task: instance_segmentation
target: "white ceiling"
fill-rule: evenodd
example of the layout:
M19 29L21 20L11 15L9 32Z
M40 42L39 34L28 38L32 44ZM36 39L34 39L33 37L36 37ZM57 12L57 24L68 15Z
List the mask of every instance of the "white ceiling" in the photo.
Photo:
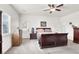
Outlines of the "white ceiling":
M42 11L45 9L49 8L47 4L13 4L12 6L21 14L35 14L40 15L38 14L45 15L50 15L48 11ZM79 10L79 4L64 4L64 6L60 8L63 10L58 12L58 11L53 12L51 15L54 16L60 16L58 17L62 16L67 15L71 13L78 12Z

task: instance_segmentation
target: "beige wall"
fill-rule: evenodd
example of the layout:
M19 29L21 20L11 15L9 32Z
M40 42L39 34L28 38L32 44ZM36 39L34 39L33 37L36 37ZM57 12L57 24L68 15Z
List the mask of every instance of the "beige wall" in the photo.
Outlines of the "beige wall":
M1 10L5 13L6 13L11 16L11 26L10 30L11 28L11 33L9 35L3 36L1 37L3 37L2 42L3 40L2 47L2 52L4 53L10 48L11 48L12 45L11 40L11 34L14 32L18 32L17 28L19 25L19 18L18 14L10 5L6 4L0 4L0 10Z
M79 27L79 12L76 12L62 17L61 16L61 21L63 25L62 27L61 25L61 29L63 27L64 32L67 32L68 34L68 39L73 40L73 29L71 25L69 25L69 21L70 22L74 23L72 24Z

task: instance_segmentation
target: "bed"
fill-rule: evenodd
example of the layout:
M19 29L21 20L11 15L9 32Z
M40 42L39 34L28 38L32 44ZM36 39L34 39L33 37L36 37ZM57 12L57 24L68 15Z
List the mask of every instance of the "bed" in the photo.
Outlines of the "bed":
M37 37L39 44L41 48L45 48L52 47L63 46L67 45L67 41L68 41L67 37L67 33L55 33L50 30L52 29L50 29L46 31L45 28L37 28ZM47 28L46 27L46 29L47 29Z

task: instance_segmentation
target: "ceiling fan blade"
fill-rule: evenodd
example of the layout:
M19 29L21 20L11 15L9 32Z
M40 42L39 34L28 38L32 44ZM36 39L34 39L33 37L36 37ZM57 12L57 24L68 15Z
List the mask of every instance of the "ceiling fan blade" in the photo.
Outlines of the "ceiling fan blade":
M46 10L42 10L45 11L49 11L51 9L44 9Z
M51 4L48 4L49 7L51 7Z
M48 12L51 14L52 12L53 11Z
M59 9L54 9L57 11L62 11Z
M52 4L52 7L55 8L54 4Z
M55 7L60 7L64 5L65 4L61 4Z

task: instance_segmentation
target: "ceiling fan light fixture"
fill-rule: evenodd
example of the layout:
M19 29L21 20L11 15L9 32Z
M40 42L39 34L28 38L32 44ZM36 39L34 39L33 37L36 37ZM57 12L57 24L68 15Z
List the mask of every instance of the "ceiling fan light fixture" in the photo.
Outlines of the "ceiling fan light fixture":
M55 11L55 8L51 8L53 9L50 9L50 11Z
M58 7L62 7L63 5L64 4L60 4L56 6L55 4L48 4L49 8L50 9L46 9L43 11L49 11L49 13L51 13L56 11L60 11L62 10Z

